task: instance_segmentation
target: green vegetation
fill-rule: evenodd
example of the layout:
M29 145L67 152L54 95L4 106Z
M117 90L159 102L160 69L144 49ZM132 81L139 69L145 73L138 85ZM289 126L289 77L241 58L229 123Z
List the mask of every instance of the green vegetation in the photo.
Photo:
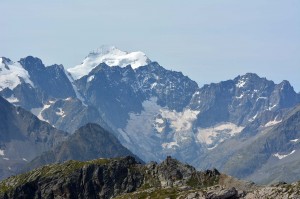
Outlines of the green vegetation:
M219 176L211 176L213 177L203 175L203 173L199 173L192 175L192 177L187 181L187 185L194 188L204 188L215 185L219 183Z
M165 189L150 189L142 191L139 191L131 193L123 194L119 196L116 197L116 199L126 199L130 198L141 199L151 198L152 199L163 199L167 198L174 199L178 197L180 193L180 192L178 189L174 188L169 188Z
M55 177L55 176L60 177L65 177L77 170L80 169L85 166L94 165L104 165L117 160L119 159L117 158L113 159L97 159L85 162L72 160L61 163L47 165L29 172L15 176L10 177L0 182L0 193L4 193L9 191L14 188L25 184L42 178Z

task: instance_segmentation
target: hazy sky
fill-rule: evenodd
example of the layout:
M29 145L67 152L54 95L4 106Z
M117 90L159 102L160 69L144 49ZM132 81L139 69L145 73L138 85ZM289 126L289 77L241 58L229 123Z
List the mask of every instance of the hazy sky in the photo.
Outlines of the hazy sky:
M69 67L80 63L90 51L102 45L114 45L122 50L131 51L144 51L152 61L158 61L164 68L181 71L201 85L208 83L231 79L238 75L248 72L253 72L273 80L277 83L284 79L289 80L296 90L300 92L300 0L253 0L249 1L235 0L159 0L144 1L138 0L51 0L47 1L35 0L0 0L1 13L0 18L0 56L4 56L16 61L28 55L32 55L41 58L46 65L57 63Z

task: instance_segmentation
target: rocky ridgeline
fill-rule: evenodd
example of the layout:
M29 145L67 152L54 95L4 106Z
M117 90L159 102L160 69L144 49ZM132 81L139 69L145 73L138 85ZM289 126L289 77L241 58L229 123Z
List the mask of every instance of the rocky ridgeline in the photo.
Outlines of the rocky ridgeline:
M128 156L123 158L107 159L100 159L84 162L70 160L62 164L48 165L24 174L8 178L0 183L0 197L5 198L107 198L200 198L220 199L231 198L300 198L299 184L281 184L271 187L258 187L252 183L238 180L220 173L216 170L207 170L202 172L196 171L194 167L182 163L169 157L160 164L153 162L143 165L137 162L133 157Z

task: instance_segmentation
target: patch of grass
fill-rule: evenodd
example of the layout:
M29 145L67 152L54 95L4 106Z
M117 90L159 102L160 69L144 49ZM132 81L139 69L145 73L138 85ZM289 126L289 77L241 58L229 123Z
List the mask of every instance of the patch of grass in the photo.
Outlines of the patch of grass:
M148 198L155 199L164 199L166 198L175 199L179 196L180 192L177 189L173 188L169 188L165 189L158 189L150 191L148 190L137 192L125 194L121 195L116 197L116 199L126 199L130 198L139 199L144 199Z
M7 184L2 184L1 182L0 187L0 193L5 193L11 190L13 188L10 186L5 185Z
M72 160L64 162L65 163L59 163L47 165L37 169L35 169L29 172L15 176L10 177L0 182L0 193L5 193L17 187L27 183L32 182L41 178L56 177L64 177L85 166L93 165L104 165L116 160L118 159L94 159L96 160L87 161L85 162Z
M202 175L204 174L195 174L187 181L187 185L194 188L204 188L215 185L219 183L219 176L211 176L213 177Z

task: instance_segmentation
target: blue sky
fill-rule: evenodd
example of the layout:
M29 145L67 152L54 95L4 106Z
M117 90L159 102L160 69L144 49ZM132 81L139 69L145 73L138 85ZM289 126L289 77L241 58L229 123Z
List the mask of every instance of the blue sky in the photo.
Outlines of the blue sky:
M4 56L16 61L28 55L32 55L41 58L46 65L57 63L69 67L80 63L90 51L102 45L114 45L122 50L131 51L139 50L145 52L151 60L157 61L166 68L183 72L201 85L208 83L231 79L238 75L248 72L254 72L278 83L284 79L289 80L296 90L300 92L300 0L254 0L250 1L232 0L197 0L183 1L175 0L151 1L129 0L89 0L84 1L72 0L53 0L49 1L31 0L0 0L1 13L0 22L0 56Z

